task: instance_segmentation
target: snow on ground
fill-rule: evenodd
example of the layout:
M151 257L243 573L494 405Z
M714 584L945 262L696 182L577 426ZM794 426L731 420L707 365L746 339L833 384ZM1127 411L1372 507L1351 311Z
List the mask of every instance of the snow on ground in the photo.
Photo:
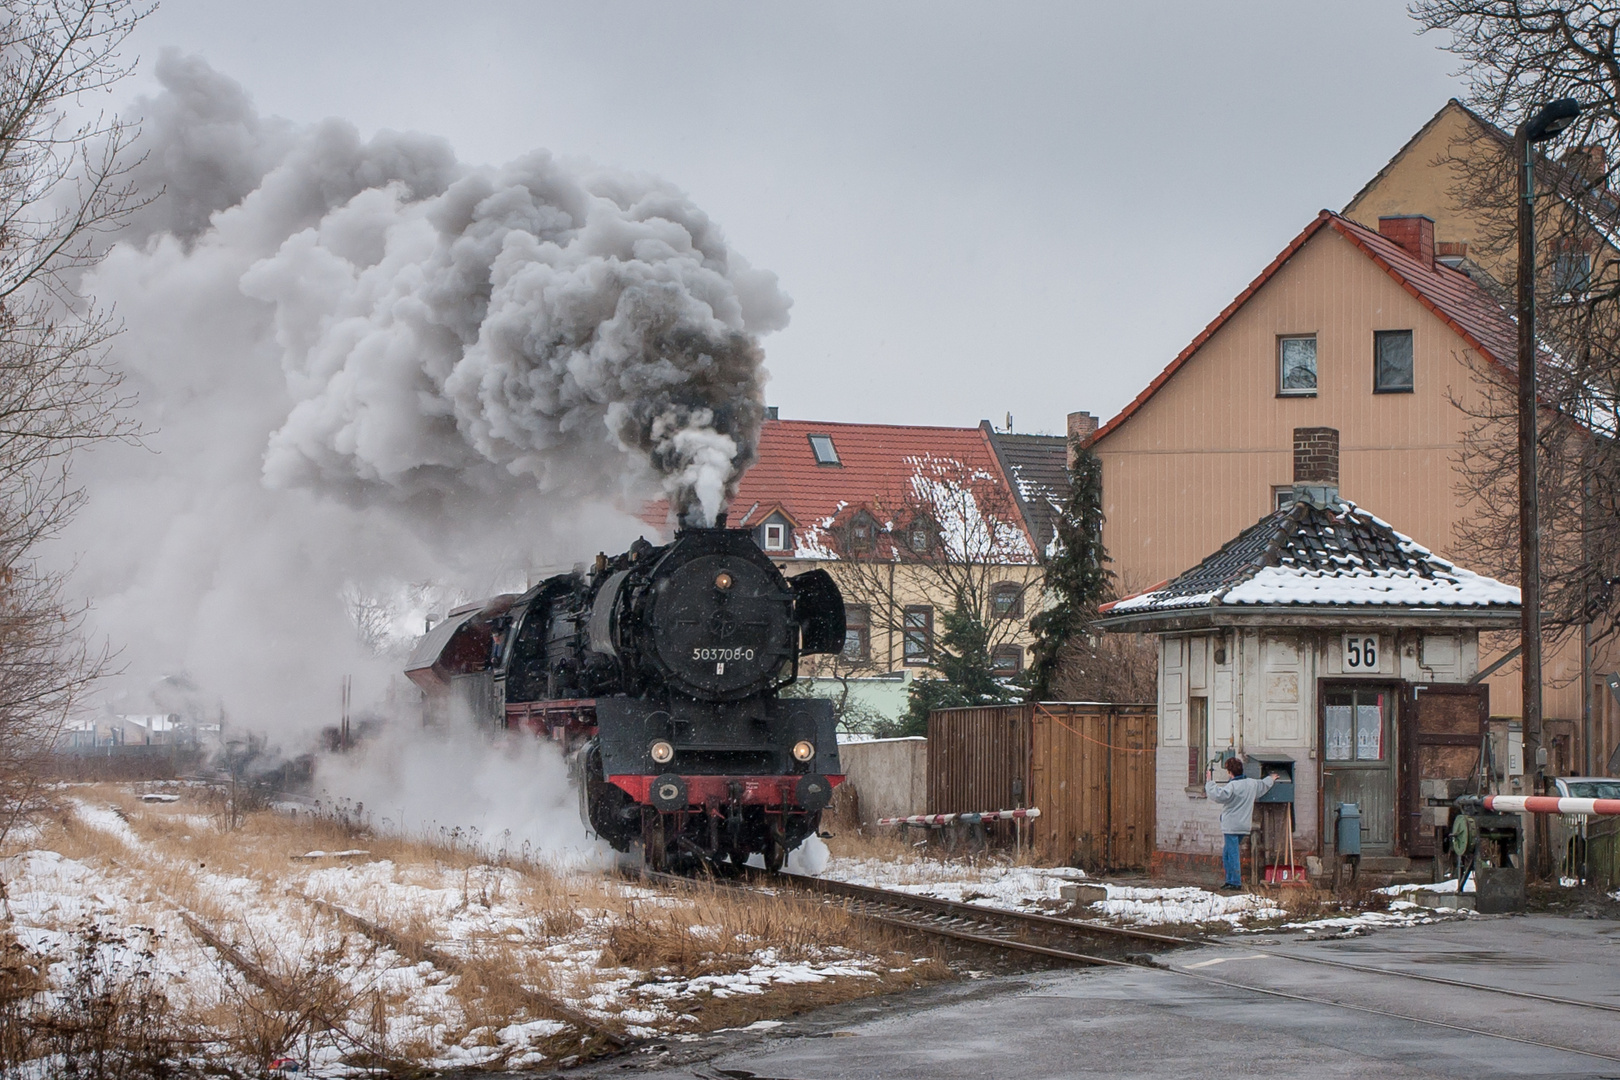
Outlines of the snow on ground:
M1224 925L1235 931L1293 929L1309 933L1328 931L1343 933L1467 917L1469 912L1446 909L1436 910L1393 898L1385 911L1326 912L1314 917L1292 917L1288 905L1278 902L1281 894L1221 893L1194 886L1153 887L1117 884L1088 878L1084 872L1075 868L1018 866L988 861L965 863L923 858L901 859L833 858L821 876L835 880L1007 910L1057 914L1139 927ZM1061 887L1079 882L1100 886L1108 892L1105 900L1072 906L1061 898ZM1423 886L1400 886L1383 892L1392 895Z
M313 1047L303 1065L317 1075L339 1075L342 1056L378 1044L424 1068L529 1067L558 1063L560 1046L577 1046L564 1024L514 1015L510 998L485 1004L486 987L461 987L458 975L402 956L320 912L306 897L323 899L487 970L510 971L513 981L642 1037L698 1032L715 1025L699 1016L704 1002L761 1000L813 984L850 983L856 995L901 976L910 985L912 963L829 945L787 949L734 928L700 926L684 913L691 900L578 869L536 874L467 859L420 858L402 863L359 849L307 843L285 850L307 823L231 834L229 856L195 857L193 845L222 836L217 822L165 802L117 806L88 795L65 800L82 832L49 834L77 858L46 848L41 834L2 863L17 938L62 987L73 949L92 922L128 948L119 963L147 961L178 1010L194 1016L240 1013L253 990L185 925L180 911L189 910L252 961L291 985L329 985L342 1023L326 1045ZM658 959L660 935L690 936L691 967ZM616 936L627 924L642 936L644 963Z
M1137 926L1202 924L1221 922L1239 929L1251 922L1276 919L1284 916L1283 908L1270 898L1259 894L1213 892L1197 887L1134 887L1107 884L1108 898L1090 905L1090 911L1124 924Z
M142 886L128 872L109 872L51 850L37 848L0 860L14 936L28 952L44 961L52 986L65 987L76 946L93 927L106 943L97 958L106 970L130 973L149 963L157 987L180 1009L203 1009L218 1003L226 989L213 962L188 933L174 912L144 902Z
M1380 894L1392 896L1403 896L1418 892L1441 894L1457 894L1457 878L1437 883L1423 883L1394 885L1374 890ZM1476 878L1471 875L1462 890L1463 894L1475 893ZM1563 879L1566 885L1579 884L1571 879Z
M905 860L832 858L819 876L853 884L880 887L907 893L1012 910L1038 910L1061 902L1061 886L1087 880L1084 871L1065 867L1006 866L991 863L970 864L928 859Z

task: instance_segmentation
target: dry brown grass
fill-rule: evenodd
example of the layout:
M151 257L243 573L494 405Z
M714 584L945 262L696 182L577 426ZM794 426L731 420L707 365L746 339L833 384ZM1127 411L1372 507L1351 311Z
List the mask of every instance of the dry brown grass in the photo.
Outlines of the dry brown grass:
M1282 908L1284 914L1278 921L1293 922L1387 910L1392 898L1375 890L1371 884L1359 884L1355 887L1341 887L1338 891L1313 885L1260 885L1255 888L1255 894L1268 898Z
M460 1016L445 1015L451 1042L545 1015L533 994L575 1001L615 986L609 1011L662 1004L685 1019L683 1031L730 1026L949 977L939 961L920 962L880 930L833 905L791 896L773 897L699 882L660 897L605 875L530 863L494 867L467 846L365 834L338 820L265 811L246 814L234 829L213 813L200 789L180 787L174 803L143 803L129 785L75 785L72 797L117 809L139 841L134 847L66 812L50 823L45 844L71 858L130 871L145 903L188 909L311 1006L301 1009L283 993L232 975L230 992L197 1020L232 1044L244 1059L297 1049L335 1024L373 1033L347 1047L355 1063L419 1060L435 1052L426 1042L387 1043L388 1019L410 1005L403 995L352 979L358 963L377 958L379 945L361 957L313 912L304 947L260 941L244 918L212 899L201 878L213 872L255 880L267 897L299 892L312 864L293 858L312 850L366 849L372 858L391 861L391 882L430 889L418 899L396 891L359 889L335 900L402 937L455 955L459 973L440 982ZM671 1000L638 990L645 984L732 975L755 966L768 948L779 961L823 965L862 957L867 976L842 975L727 997L700 986ZM459 892L459 914L495 914L490 931L444 943L446 888ZM855 843L863 858L919 858L895 837L844 835L833 843L841 854ZM554 1059L578 1050L578 1032L564 1032L545 1047ZM582 950L601 950L595 970L577 963Z
M839 831L826 843L834 857L878 860L895 863L918 862L959 865L971 870L981 866L1012 866L1045 867L1066 865L1063 861L1045 857L1025 844L1022 848L1009 844L975 848L962 842L953 849L944 844L939 830L903 829L896 826L872 826L868 828Z

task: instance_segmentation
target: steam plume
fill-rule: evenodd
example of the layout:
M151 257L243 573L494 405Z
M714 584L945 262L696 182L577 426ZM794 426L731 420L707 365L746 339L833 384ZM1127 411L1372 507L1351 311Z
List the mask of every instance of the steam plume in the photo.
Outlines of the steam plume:
M760 335L786 325L789 303L771 274L750 268L687 197L657 178L608 172L538 151L499 168L463 165L441 138L384 131L367 140L339 119L303 126L257 114L246 91L199 60L169 52L156 63L160 92L137 104L147 157L135 175L145 192L163 194L137 216L84 286L127 322L115 351L151 436L143 447L108 446L83 459L90 501L61 546L102 632L123 649L128 690L179 671L235 720L285 731L333 720L341 676L353 673L357 700L380 696L397 667L360 649L340 596L433 579L483 596L533 570L620 548L641 530L632 512L658 493L700 522L713 519L751 459L763 409Z
M513 475L533 478L541 491L585 496L628 487L650 471L678 510L711 521L753 455L763 409L761 353L753 333L785 324L786 306L770 275L751 270L727 249L710 221L677 192L654 180L585 174L540 151L500 169L468 171L435 196L417 199L397 183L367 189L285 241L241 279L244 293L273 305L284 368L300 399L269 443L263 473L271 486L309 486L367 499L449 493L470 483L489 492L510 488Z

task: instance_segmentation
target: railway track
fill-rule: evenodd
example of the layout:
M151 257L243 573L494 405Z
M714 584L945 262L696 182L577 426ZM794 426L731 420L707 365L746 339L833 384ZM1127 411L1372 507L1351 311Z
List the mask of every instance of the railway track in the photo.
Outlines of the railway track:
M622 1052L636 1045L633 1040L561 1001L466 962L415 937L384 926L330 901L289 890L287 895L303 902L414 963L426 962L446 973L487 986L498 981L500 989L523 1001L538 1014L564 1022L577 1031L581 1042L574 1054L582 1061ZM279 1007L292 1011L310 1008L298 990L245 955L194 912L171 900L171 904L187 929L253 985L270 995ZM346 1029L336 1018L317 1008L308 1014L347 1040ZM355 1048L371 1053L371 1048L355 1043Z
M1156 956L1125 950L1150 944L1162 948L1230 946L1234 943L1205 937L1181 937L1084 921L995 909L837 881L786 874L751 871L736 879L716 879L716 884L765 890L782 888L807 896L822 896L873 922L899 930L1082 965L1138 968L1222 988L1308 1004L1331 1007L1620 1063L1620 1056L1394 1010L1234 981L1165 962ZM1445 985L1465 990L1599 1012L1620 1012L1617 1006L1340 961L1281 952L1265 952L1266 957L1320 965L1422 983ZM644 879L677 886L690 885L693 879L645 871Z
M582 1059L624 1051L633 1045L633 1040L561 1001L466 962L413 936L402 933L368 919L342 906L323 899L296 892L288 894L306 902L370 939L415 962L427 962L444 972L487 985L498 981L500 989L517 997L543 1016L567 1023L580 1033L583 1045L579 1052Z
M785 890L808 900L819 896L869 921L899 931L1084 966L1134 966L1145 960L1139 954L1144 943L1162 948L1189 945L1189 939L1126 928L985 907L871 887L789 874L750 871L737 878L713 878L714 885L759 890ZM634 875L645 881L676 887L690 887L693 878L642 869Z
M841 901L851 912L893 927L1090 966L1105 966L1135 962L1143 947L1176 948L1193 943L1187 938L1104 924L994 908L825 879L786 874L753 873L745 879L759 887L777 886Z

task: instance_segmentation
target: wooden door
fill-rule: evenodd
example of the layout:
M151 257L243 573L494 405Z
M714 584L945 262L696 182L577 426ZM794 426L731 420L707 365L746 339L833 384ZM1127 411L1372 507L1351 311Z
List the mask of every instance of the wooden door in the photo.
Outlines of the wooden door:
M1360 808L1362 833L1361 850L1366 856L1387 856L1395 853L1397 804L1395 718L1398 687L1386 683L1348 682L1326 682L1322 694L1321 730L1323 823L1326 831L1336 819L1335 808L1342 803L1357 803Z
M1468 685L1448 684L1416 684L1411 686L1407 707L1403 712L1401 817L1403 849L1408 856L1428 859L1435 855L1434 830L1424 822L1425 801L1420 794L1423 779L1463 779L1477 774L1482 736L1489 713L1487 684Z

